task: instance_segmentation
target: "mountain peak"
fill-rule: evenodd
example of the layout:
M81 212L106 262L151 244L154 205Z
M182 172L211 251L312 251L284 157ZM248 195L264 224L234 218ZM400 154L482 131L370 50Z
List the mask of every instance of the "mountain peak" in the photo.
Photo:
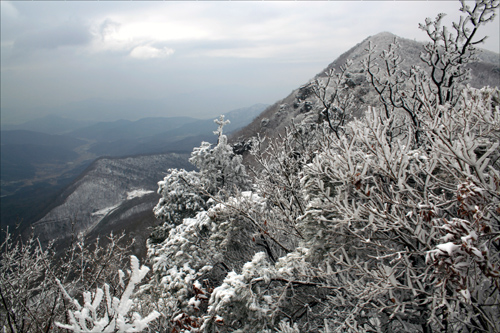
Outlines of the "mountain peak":
M368 37L342 54L312 79L323 78L329 70L334 69L338 72L341 66L345 65L347 60L353 60L348 72L352 91L357 96L356 101L360 103L353 111L354 116L361 116L364 112L360 106L370 104L375 105L378 101L376 94L371 90L361 61L367 57L367 49L370 41L375 49L375 54L378 55L396 40L399 45L398 52L402 60L400 68L408 72L412 66L421 66L426 69L425 63L420 58L424 43L411 39L400 37L390 32L384 31ZM292 121L298 122L308 115L308 111L301 108L297 96L302 87L306 86L310 82L306 82L303 86L296 89L288 96L269 107L250 124L231 137L233 141L244 142L253 136L257 135L274 137L279 133L283 132L286 127L290 125ZM473 87L479 88L485 85L498 86L498 63L499 55L492 52L482 52L478 54L480 61L470 64L472 78L467 82ZM308 105L312 106L315 102L311 100Z
M383 37L381 38L392 37L390 38L398 37L398 36L392 33L387 31L382 31L384 32L381 32L372 36L368 37L368 39L370 38Z

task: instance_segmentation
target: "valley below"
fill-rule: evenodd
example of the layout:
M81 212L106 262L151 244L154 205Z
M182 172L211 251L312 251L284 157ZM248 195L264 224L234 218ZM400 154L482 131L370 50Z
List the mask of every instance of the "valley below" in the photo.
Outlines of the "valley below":
M217 128L212 119L198 119L186 117L164 118L145 118L134 121L126 120L93 123L70 121L55 115L39 119L37 128L34 121L22 125L1 126L1 229L26 234L33 231L45 242L56 239L62 240L68 236L82 232L95 238L107 233L127 230L131 238L138 237L142 239L139 243L144 247L147 228L155 223L152 209L158 201L157 182L162 180L169 168L193 169L188 161L189 153L203 141L214 141L213 131ZM229 112L225 117L231 121L227 131L234 131L250 123L268 105L259 104Z

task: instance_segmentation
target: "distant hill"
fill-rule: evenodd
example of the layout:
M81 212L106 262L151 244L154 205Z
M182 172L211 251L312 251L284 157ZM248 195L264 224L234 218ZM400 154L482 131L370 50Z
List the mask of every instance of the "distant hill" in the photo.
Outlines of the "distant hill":
M162 155L169 152L176 152L183 156L190 153L195 146L199 146L202 141L215 141L213 131L217 128L212 119L197 119L186 117L175 117L171 118L145 118L134 121L126 120L95 123L68 131L63 135L54 135L26 130L1 130L2 143L1 166L1 227L22 222L27 226L38 220L61 204L60 200L63 187L70 186L76 177L97 158L104 156L137 156L137 160L144 159L144 165L148 165L151 154ZM228 112L226 119L231 119L231 124L225 129L228 131L237 129L251 122L267 105L259 104L253 106ZM155 166L164 173L170 167L188 168L192 166L184 160L179 160L179 165L165 163L163 166ZM155 192L157 183L163 176L158 172L152 183ZM82 211L89 207L86 199L82 199L81 206ZM146 177L148 171L139 166L138 170ZM102 182L106 182L109 175L102 173Z
M17 130L25 130L38 132L48 134L64 134L71 131L84 127L91 125L94 122L90 121L84 121L73 119L65 118L60 116L54 115L49 115L44 117L39 118L20 124L14 125L10 124L2 124L1 129L2 131Z
M25 144L29 144L45 146L59 147L68 149L72 149L78 147L86 142L66 135L53 135L40 132L33 131L27 130L8 130L6 131L0 131L1 140L0 142L2 146L7 145L15 144L19 145Z
M84 138L90 140L101 142L107 142L128 139L135 139L149 136L177 128L186 124L198 121L197 119L186 117L173 117L169 118L145 118L135 121L123 120L119 120L111 122L100 122L68 133L68 135L77 138Z
M64 164L77 159L79 155L73 149L84 144L84 141L66 136L60 135L52 135L36 132L24 130L15 130L11 131L1 131L1 149L0 168L2 184L2 195L4 195L6 190L4 187L6 181L15 181L23 179L29 179L35 177L37 170L37 165L46 164Z
M118 156L167 152L189 152L202 141L210 141L214 139L213 132L216 128L214 118L201 120L187 117L175 117L171 118L146 118L135 121L122 121L100 123L84 128L79 129L68 134L73 137L94 140L94 142L88 151L98 156ZM226 119L232 121L225 129L227 134L248 124L266 108L266 104L257 104L250 107L238 109L225 114Z

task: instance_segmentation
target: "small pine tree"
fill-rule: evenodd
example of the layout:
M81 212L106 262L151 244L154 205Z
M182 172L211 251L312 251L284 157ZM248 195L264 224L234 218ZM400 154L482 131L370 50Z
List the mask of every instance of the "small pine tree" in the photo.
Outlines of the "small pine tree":
M222 114L219 118L214 121L218 126L218 130L213 132L218 138L217 145L212 149L210 144L203 141L201 146L194 149L191 155L190 162L198 168L207 192L213 195L217 194L222 191L226 191L230 194L236 191L244 191L250 189L250 182L245 167L242 163L242 156L234 153L232 148L228 143L227 136L223 134L223 127L229 123Z
M170 169L169 173L159 184L158 193L163 195L154 209L155 216L166 224L162 227L166 231L155 230L156 241L161 241L171 227L177 225L182 222L183 218L192 217L198 212L209 208L211 204L208 200L213 196L225 193L227 195L246 190L250 188L250 182L240 155L236 155L227 141L227 137L223 133L223 127L230 122L224 119L224 115L214 121L219 125L218 130L214 132L218 137L218 143L213 149L209 142L202 142L200 147L194 148L189 161L199 170L189 172L185 170Z

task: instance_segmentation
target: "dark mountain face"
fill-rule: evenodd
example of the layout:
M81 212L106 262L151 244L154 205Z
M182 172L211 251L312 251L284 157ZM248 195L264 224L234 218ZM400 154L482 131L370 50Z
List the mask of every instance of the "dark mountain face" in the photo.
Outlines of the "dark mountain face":
M43 164L62 164L70 162L78 157L78 154L72 150L64 148L29 144L11 144L9 145L2 145L1 162L1 176L3 181L12 181L34 177L36 172L36 165Z
M89 121L81 121L73 119L66 118L55 115L50 115L33 120L17 125L6 125L2 124L2 131L13 130L26 130L38 132L48 134L63 134L77 129L83 127L88 126L95 122Z
M17 145L30 144L43 146L58 147L69 149L75 148L85 143L84 141L65 135L55 135L47 134L40 132L25 130L10 130L5 131L1 131L1 145Z
M1 131L1 164L2 196L13 192L9 188L9 182L15 182L29 179L33 179L39 174L51 166L54 167L56 172L62 171L56 166L62 166L77 160L79 155L74 149L85 144L85 141L63 135L51 135L43 133L24 130Z

